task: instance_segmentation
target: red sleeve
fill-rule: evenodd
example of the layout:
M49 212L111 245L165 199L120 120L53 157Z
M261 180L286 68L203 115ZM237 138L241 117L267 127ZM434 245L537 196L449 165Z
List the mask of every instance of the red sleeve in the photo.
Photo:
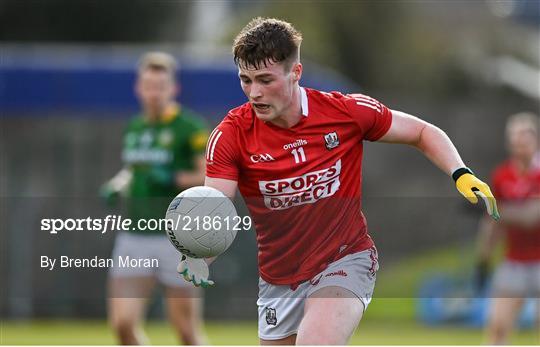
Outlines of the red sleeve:
M225 179L238 180L239 170L238 160L237 156L239 152L237 141L237 132L235 126L225 118L214 130L209 137L206 148L206 176L216 178L221 178Z
M362 94L351 94L346 96L345 104L348 110L353 119L359 127L362 139L365 139L371 141L376 141L388 131L392 122L392 115L391 110L377 100Z

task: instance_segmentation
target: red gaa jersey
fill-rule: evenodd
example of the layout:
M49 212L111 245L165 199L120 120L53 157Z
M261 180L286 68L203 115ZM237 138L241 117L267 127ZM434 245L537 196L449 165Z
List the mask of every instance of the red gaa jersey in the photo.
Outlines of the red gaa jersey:
M500 165L493 173L493 185L495 197L503 203L508 202L517 203L524 202L532 198L540 199L540 167L534 167L525 173L519 173L513 163L509 160ZM531 229L524 229L517 227L509 227L505 230L506 242L506 258L510 260L523 262L540 261L540 224Z
M262 278L272 284L297 284L310 279L325 268L330 263L348 254L364 250L373 246L373 242L367 233L366 221L361 211L361 169L363 140L375 141L385 134L391 125L392 115L389 109L374 99L361 94L345 95L337 92L327 93L301 87L302 120L292 128L282 128L258 119L249 103L231 110L209 137L206 155L208 177L235 180L251 214L257 234L259 271Z

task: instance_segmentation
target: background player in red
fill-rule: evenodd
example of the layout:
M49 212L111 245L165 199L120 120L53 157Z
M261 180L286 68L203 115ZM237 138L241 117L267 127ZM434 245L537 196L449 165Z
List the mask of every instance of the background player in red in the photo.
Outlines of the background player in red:
M510 333L526 297L540 297L540 172L539 133L540 119L536 115L529 113L522 113L511 116L508 120L506 130L507 144L510 158L495 169L492 180L495 195L501 204L501 223L496 223L488 218L481 220L479 237L480 253L479 274L486 273L491 256L499 240L504 238L505 244L504 260L499 266L494 276L492 288L492 303L487 330L487 343L492 344L507 344Z
M289 23L275 19L255 18L236 37L233 47L234 60L238 66L241 86L248 99L247 103L231 111L209 137L206 155L207 164L206 185L213 187L232 198L238 188L245 200L255 224L257 234L259 271L259 335L261 344L345 344L353 333L372 297L377 268L377 255L361 210L361 168L363 140L408 144L419 149L436 165L455 179L458 190L472 202L478 202L474 190L485 196L489 213L498 219L495 201L487 185L476 178L464 164L452 143L442 130L406 113L389 109L376 100L364 95L344 95L337 92L327 93L299 86L302 73L300 58L301 34ZM177 270L197 285L208 286L208 267L204 260L183 257Z

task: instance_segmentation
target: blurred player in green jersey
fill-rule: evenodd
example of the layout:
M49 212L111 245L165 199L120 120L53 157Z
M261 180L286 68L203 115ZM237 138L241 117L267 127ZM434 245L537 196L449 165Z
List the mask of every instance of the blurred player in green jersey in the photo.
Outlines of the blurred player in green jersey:
M204 151L208 134L203 122L195 115L175 102L179 89L175 78L177 67L175 59L167 53L151 52L142 57L138 67L135 91L142 107L142 112L131 120L124 134L122 155L123 169L102 187L101 194L109 201L114 200L121 192L126 198L127 212L134 225L139 220L159 219L164 217L168 202L183 189L204 183L205 163ZM142 325L148 302L157 281L163 286L165 291L168 316L181 341L186 344L202 344L206 342L201 330L201 319L202 303L193 287L177 274L176 268L179 255L161 230L144 230L137 226L130 231L119 232L113 252L114 267L110 269L108 284L109 295L108 312L110 323L122 344L148 344ZM159 267L122 267L118 258L158 259Z

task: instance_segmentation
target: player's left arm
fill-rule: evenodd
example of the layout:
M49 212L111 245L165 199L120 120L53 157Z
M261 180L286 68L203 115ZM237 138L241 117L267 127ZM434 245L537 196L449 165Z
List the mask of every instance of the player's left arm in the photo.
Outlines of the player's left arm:
M199 153L193 158L194 166L192 170L180 170L175 173L175 183L179 188L183 188L197 186L204 184L206 169L206 159L204 153Z
M189 169L181 169L176 171L174 177L174 181L177 186L182 189L195 186L203 185L205 179L206 167L205 149L208 138L208 131L204 126L196 122L191 125L193 128L192 133L185 143L186 149L192 156L192 167Z
M525 231L535 232L540 224L540 196L538 197L532 197L526 201L515 203L504 201L499 205L503 216L500 221L506 225L518 227Z
M438 167L454 179L458 190L469 202L476 204L479 201L477 195L484 199L489 215L496 220L500 219L497 208L496 201L488 185L477 178L470 169L466 167L457 150L445 132L439 128L414 116L405 113L400 111L392 110L392 122L387 132L378 141L382 142L407 144L417 148L431 161Z
M502 240L503 234L502 224L486 216L481 218L479 223L477 240L476 265L474 280L475 288L482 293L485 289L489 278L491 274L491 259L498 243Z

